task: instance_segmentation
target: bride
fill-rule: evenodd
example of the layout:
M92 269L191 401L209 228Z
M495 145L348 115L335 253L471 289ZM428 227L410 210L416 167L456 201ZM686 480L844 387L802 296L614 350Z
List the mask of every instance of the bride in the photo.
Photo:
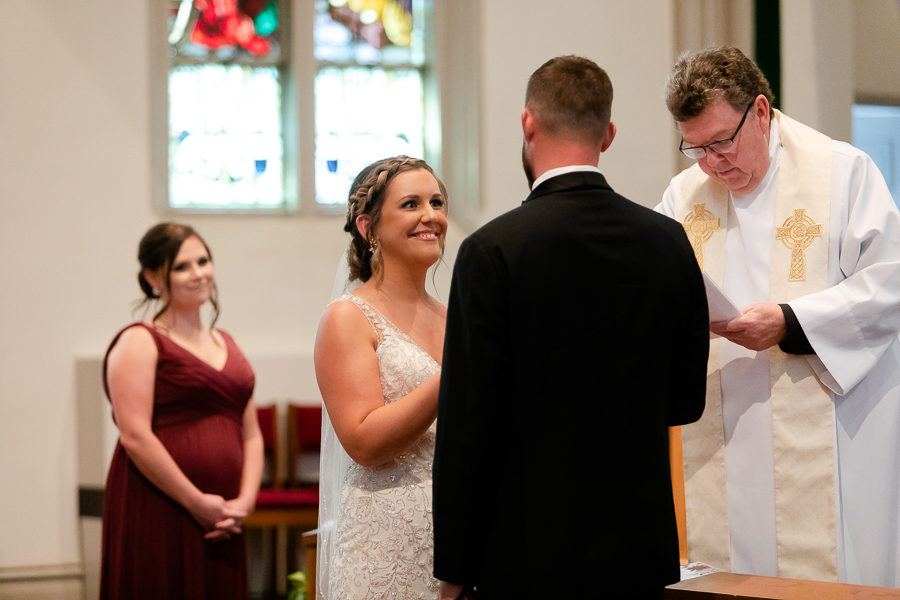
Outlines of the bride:
M400 599L436 598L439 585L432 575L433 553L431 503L435 426L446 308L425 291L426 271L442 257L447 224L447 195L443 184L424 161L403 156L381 160L363 169L351 186L345 230L352 236L348 253L349 281L363 283L328 306L318 328L315 351L316 375L327 413L323 436L317 594L326 600L387 598Z

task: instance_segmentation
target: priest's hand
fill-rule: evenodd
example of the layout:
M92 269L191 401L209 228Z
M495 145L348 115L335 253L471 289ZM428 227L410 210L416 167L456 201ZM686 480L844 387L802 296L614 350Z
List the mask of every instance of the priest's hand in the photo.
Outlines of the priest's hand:
M786 332L785 322L783 312L778 304L769 302L751 304L741 308L742 315L732 320L715 322L710 323L710 331L735 343L755 351L762 351L777 344L784 339Z

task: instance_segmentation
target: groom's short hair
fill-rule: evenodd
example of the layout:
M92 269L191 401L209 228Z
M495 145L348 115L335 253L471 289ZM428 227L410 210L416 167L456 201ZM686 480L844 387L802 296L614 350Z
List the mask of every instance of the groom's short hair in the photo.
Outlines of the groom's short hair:
M613 88L607 73L593 61L579 56L567 55L550 59L535 71L529 79L526 91L526 106L549 135L574 137L586 141L596 141L605 135L610 123Z

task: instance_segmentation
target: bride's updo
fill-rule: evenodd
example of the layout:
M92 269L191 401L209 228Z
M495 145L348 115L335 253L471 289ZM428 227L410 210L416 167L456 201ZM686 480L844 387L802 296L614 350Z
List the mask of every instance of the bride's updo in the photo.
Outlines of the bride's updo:
M448 198L446 189L443 183L434 173L431 167L423 160L402 155L380 160L364 168L357 176L351 186L349 194L347 216L344 228L351 236L350 248L347 257L350 272L349 280L367 281L380 266L380 250L373 232L379 221L387 187L396 175L403 172L418 169L424 169L433 175L437 181L446 207ZM365 236L360 233L356 225L356 218L363 214L369 215Z

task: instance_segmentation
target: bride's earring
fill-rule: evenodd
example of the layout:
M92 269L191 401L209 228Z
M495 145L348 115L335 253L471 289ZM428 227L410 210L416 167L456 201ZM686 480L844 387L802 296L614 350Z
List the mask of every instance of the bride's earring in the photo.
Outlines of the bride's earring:
M369 249L371 253L369 260L370 269L374 272L380 269L382 256L381 258L380 246L377 240L373 237L369 243Z

